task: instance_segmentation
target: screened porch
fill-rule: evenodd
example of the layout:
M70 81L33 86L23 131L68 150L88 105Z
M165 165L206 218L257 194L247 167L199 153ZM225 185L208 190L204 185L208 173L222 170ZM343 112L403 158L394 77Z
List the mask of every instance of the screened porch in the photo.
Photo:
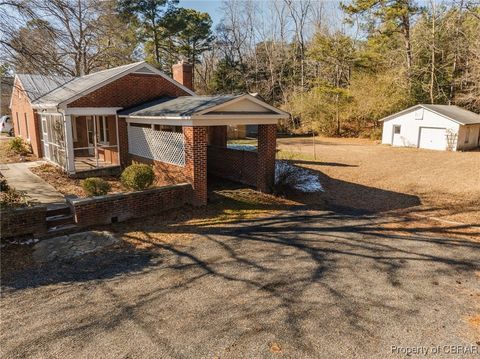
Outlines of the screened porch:
M101 168L116 166L120 166L118 143L117 121L115 116L106 116L95 115L91 116L72 116L71 120L72 128L72 132L75 172L89 171Z

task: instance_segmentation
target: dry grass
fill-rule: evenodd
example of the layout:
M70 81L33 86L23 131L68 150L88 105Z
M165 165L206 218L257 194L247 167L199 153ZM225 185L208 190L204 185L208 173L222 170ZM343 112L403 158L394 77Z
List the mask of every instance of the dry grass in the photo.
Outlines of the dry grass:
M80 197L85 197L86 195L81 185L81 181L82 180L68 177L62 170L55 166L48 164L43 164L39 166L30 168L32 172L40 177L50 184L61 193L65 195L74 195ZM125 191L117 177L101 177L111 184L111 191L108 193L117 193Z
M400 211L411 214L416 213L429 217L436 217L447 220L470 224L480 224L480 152L455 152L433 151L409 148L393 148L389 146L379 145L372 141L364 139L317 138L316 159L313 158L311 138L278 139L281 157L291 157L299 165L307 167L317 171L326 190L324 197L332 206L375 212Z
M20 156L9 149L9 142L10 138L2 136L1 138L0 136L0 163L15 163L22 162L22 158ZM27 154L29 155L25 156L23 162L36 160L36 157L32 154Z

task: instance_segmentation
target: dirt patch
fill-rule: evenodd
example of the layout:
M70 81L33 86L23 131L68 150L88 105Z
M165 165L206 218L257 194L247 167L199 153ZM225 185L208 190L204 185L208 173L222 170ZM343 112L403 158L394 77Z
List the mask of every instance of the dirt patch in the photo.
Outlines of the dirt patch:
M37 159L33 154L29 154L26 156L22 157L19 155L10 150L9 146L9 142L10 138L3 137L1 138L0 139L0 163L4 164L5 163L13 163L33 161Z
M68 177L62 170L55 166L48 164L44 164L39 166L30 168L32 172L43 179L50 184L61 193L65 195L74 195L80 197L85 197L86 195L81 185L82 180ZM101 177L111 185L111 191L108 193L116 193L125 192L125 190L121 184L118 177Z

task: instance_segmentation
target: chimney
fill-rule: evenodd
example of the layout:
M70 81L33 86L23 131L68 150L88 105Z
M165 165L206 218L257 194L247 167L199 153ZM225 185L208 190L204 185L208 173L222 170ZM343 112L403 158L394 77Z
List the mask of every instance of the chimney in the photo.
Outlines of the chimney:
M172 66L172 69L173 79L182 84L193 91L193 66L187 62L186 62L182 60Z

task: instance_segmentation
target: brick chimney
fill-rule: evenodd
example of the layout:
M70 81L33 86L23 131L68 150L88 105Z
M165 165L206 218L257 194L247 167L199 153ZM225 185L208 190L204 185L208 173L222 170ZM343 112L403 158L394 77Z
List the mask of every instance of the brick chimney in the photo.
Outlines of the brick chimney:
M187 62L186 62L182 60L172 66L173 79L182 84L193 91L193 66Z

